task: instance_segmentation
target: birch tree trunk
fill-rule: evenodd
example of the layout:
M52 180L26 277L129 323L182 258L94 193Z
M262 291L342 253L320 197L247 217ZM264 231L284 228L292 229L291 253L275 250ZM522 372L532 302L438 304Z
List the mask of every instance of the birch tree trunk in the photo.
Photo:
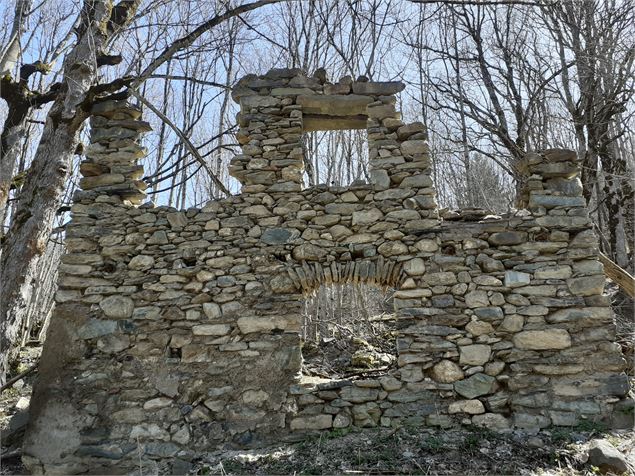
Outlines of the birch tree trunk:
M40 257L45 250L60 201L71 169L72 157L78 143L78 133L89 112L89 92L97 78L97 57L102 51L108 37L108 23L111 14L112 4L109 0L85 0L82 10L82 17L77 42L64 60L62 87L49 112L31 168L20 195L15 217L2 245L2 253L0 260L0 384L4 383L9 363L9 357L28 308L26 304L33 287Z
M8 102L8 113L0 139L0 239L3 235L3 225L6 218L7 203L13 174L20 149L21 140L25 134L25 122L28 112L28 107L24 102L23 88L18 83L11 80L11 73L15 70L20 54L20 38L25 26L28 12L31 8L32 0L18 0L15 7L13 24L9 39L0 53L0 96Z

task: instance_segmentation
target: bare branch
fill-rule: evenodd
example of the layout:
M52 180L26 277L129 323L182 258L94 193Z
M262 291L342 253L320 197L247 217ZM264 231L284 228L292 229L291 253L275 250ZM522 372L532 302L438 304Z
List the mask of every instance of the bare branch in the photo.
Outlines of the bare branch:
M20 53L20 37L25 26L29 11L31 7L31 0L18 0L14 12L14 18L11 33L7 44L0 53L0 76L9 75L17 63Z
M99 67L108 65L109 66L116 65L121 63L123 59L121 55L110 55L104 54L97 57L97 66Z
M426 5L427 4L437 4L461 6L470 6L501 5L499 6L508 5L533 6L543 6L546 2L530 0L408 0L413 3Z
M167 48L146 67L138 76L137 80L133 83L133 87L136 87L143 82L159 68L164 63L174 56L174 54L190 46L202 35L216 26L231 18L266 5L278 3L284 0L260 0L255 2L247 4L228 10L224 13L216 16L200 25L193 31L187 35L176 40L172 45Z
M148 79L158 79L177 80L190 81L194 83L226 89L231 89L231 87L221 83L199 79L194 77L178 75L157 74L153 74L149 76L148 75Z
M225 186L216 176L205 161L196 148L180 129L166 116L153 105L131 86L129 90L133 95L153 112L166 124L173 130L182 141L185 146L206 171L212 180L220 190L228 196L231 194Z

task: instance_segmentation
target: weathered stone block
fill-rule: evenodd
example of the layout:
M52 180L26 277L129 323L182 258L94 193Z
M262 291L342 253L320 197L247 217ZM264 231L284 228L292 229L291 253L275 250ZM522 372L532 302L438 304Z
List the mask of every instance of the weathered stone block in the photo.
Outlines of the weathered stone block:
M530 207L543 207L547 208L562 207L582 207L586 206L586 202L585 198L581 196L547 195L543 195L532 193L530 197L529 204Z
M410 260L405 263L403 268L405 273L411 276L420 276L424 274L426 269L423 259L419 258L415 258Z
M495 245L499 245L508 246L523 243L527 241L527 232L522 232L509 231L507 232L499 232L491 234L488 240L491 244Z
M513 333L522 330L524 323L524 317L517 314L505 316L503 320L499 326L497 330L503 332L508 332Z
M407 253L407 246L400 242L395 241L391 242L386 242L379 246L377 250L380 254L387 257L401 255Z
M454 390L460 395L468 399L473 399L477 397L491 393L494 391L494 386L496 381L494 377L481 373L477 373L466 379L458 381L454 383Z
M611 309L607 307L588 307L584 308L570 308L557 310L546 317L547 322L552 323L576 323L583 326L591 326L595 323L598 324L608 322L612 319L613 314Z
M332 116L343 116L366 115L366 107L374 100L370 97L361 95L352 94L352 95L323 96L319 95L302 95L298 96L296 101L298 105L302 106L302 110L304 114L318 114Z
M369 401L374 401L378 399L379 394L379 390L376 388L365 388L354 386L350 386L342 389L340 393L340 398L347 401L354 403L361 403Z
M452 285L457 283L457 278L455 273L449 272L436 272L434 273L426 273L423 278L424 282L430 286L441 285Z
M472 415L485 413L485 409L483 403L478 400L462 400L451 403L448 408L448 413L452 414L461 413L472 414Z
M530 414L522 413L516 412L518 413L514 413L513 420L514 427L530 429L545 428L551 425L551 419L547 416L542 415L538 414Z
M133 257L128 264L129 268L134 270L145 271L153 267L155 262L154 258L152 256L144 255L138 255Z
M465 303L468 307L473 308L489 306L490 302L486 291L473 291L465 294Z
M494 333L494 329L490 323L476 320L469 322L466 326L466 330L474 336L478 336L482 335L493 334Z
M572 278L567 280L567 285L571 293L575 295L584 296L601 295L603 292L605 284L605 279L604 275L597 275L588 277Z
M527 273L509 270L505 272L505 286L508 287L513 288L528 285L530 282L530 278L531 276Z
M494 413L486 413L481 415L475 415L472 419L472 423L476 426L486 428L493 431L502 431L510 429L511 426L509 420L500 414Z
M375 186L376 189L380 190L384 190L390 188L390 179L389 175L387 171L382 169L372 169L370 172L370 177L371 181Z
M477 366L482 365L489 361L491 354L491 347L483 344L476 344L472 345L460 346L460 365L475 365Z
M384 96L393 95L405 89L405 84L398 81L392 82L353 82L352 87L353 93L365 95Z
M426 154L429 150L428 146L426 141L422 140L409 140L402 142L400 147L401 151L404 155L413 156L419 154Z
M262 234L260 238L264 243L272 245L276 245L285 244L291 242L296 239L300 236L300 232L296 229L284 228L271 228L265 230Z
M99 303L101 309L107 317L115 318L119 318L121 319L131 317L134 309L134 302L130 297L117 295L113 295L105 298Z
M226 324L205 324L201 325L193 326L192 331L194 335L213 336L219 336L228 334L231 330L231 326Z
M623 454L607 441L602 439L596 439L591 442L588 452L589 463L598 468L601 472L606 473L624 474L628 473L630 469L627 460Z
M203 310L206 316L210 319L216 319L220 318L222 314L221 309L219 305L215 303L203 303Z
M352 214L352 225L368 225L373 224L380 220L383 216L383 213L379 210L375 208L371 208L361 211L354 211Z
M293 258L299 261L318 261L326 256L327 253L324 249L312 244L307 243L294 248L293 253Z
M114 333L118 327L117 321L96 319L89 319L84 325L79 328L77 334L80 339L91 339Z
M433 185L432 179L426 174L417 174L404 178L400 184L400 187L405 188L427 188Z
M563 329L549 329L545 330L525 331L514 334L513 341L515 346L520 349L533 350L541 350L564 349L570 347L572 342L571 337L567 331Z
M330 415L317 415L313 416L296 417L291 420L290 427L292 431L313 430L318 430L331 428L333 425L333 417Z
M186 363L209 362L208 347L205 345L193 344L182 346L181 353L181 362Z
M436 364L432 369L431 375L434 380L438 382L445 383L452 383L457 381L463 379L464 374L460 367L455 363L451 361L447 360L443 360Z

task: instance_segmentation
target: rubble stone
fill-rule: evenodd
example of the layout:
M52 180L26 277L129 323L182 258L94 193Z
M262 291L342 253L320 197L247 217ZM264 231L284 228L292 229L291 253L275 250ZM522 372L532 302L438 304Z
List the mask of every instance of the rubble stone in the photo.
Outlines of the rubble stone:
M446 427L470 423L497 431L518 427L536 428L554 424L575 425L583 417L613 422L628 390L624 359L614 339L614 323L608 300L602 296L604 278L579 181L580 167L574 153L558 150L530 153L521 165L528 177L518 196L519 211L498 217L476 208L445 214L437 209L425 129L421 123L403 124L395 107L402 84L344 80L331 85L322 70L312 78L294 69L276 69L262 76L250 75L240 80L232 95L241 106L237 139L243 151L230 161L229 173L240 181L242 193L187 210L140 205L144 198L143 169L136 162L146 154L139 137L148 129L137 109L119 101L98 102L93 109L92 140L80 169L84 176L74 197L65 238L66 252L60 265L56 305L33 398L39 405L24 442L25 463L63 473L69 464L123 472L137 471L136 438L158 463L221 446L273 443L290 435L336 427L416 424ZM302 375L302 301L324 283L364 283L394 289L394 320L386 321L397 347L395 368L365 380L325 379ZM303 134L311 130L330 130L344 127L367 128L371 183L303 188ZM66 447L63 462L43 444L52 428ZM119 448L84 453L86 439L98 446Z

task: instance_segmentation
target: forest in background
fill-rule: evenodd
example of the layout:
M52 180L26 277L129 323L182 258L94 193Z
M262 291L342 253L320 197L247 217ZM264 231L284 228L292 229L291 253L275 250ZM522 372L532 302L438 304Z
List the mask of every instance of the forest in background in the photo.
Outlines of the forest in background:
M144 163L148 197L154 204L180 208L199 207L211 199L238 192L238 184L226 174L228 161L238 150L235 138L237 105L231 99L231 87L246 73L262 74L273 67L298 67L310 75L322 67L330 79L364 76L375 81L402 80L407 86L397 104L406 121L422 121L428 129L439 206L451 208L475 207L502 213L513 208L516 182L523 177L519 164L528 151L559 147L575 149L583 161L583 184L604 253L625 269L633 271L633 222L635 7L634 0L495 0L489 1L415 0L262 0L254 2L166 0L107 0L14 0L0 4L0 115L3 124L0 155L0 345L6 358L11 346L40 338L52 307L58 263L72 195L79 177L81 142L87 142L89 106L101 95L125 94L142 108L153 129L144 140L149 153ZM363 132L308 133L305 143L306 186L322 183L344 185L367 178L367 151ZM8 363L2 362L0 384Z

